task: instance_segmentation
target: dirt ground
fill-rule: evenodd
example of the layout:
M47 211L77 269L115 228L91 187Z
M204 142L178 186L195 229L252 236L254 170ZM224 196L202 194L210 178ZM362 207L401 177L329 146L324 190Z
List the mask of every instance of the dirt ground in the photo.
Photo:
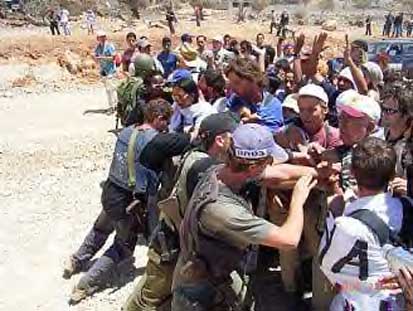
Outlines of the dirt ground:
M114 127L114 117L94 111L84 114L88 110L107 109L105 92L100 84L87 84L70 76L56 65L56 58L67 49L80 54L90 51L94 44L94 37L85 35L85 30L76 27L74 36L53 38L47 33L47 29L28 28L24 29L1 29L0 34L0 152L0 199L1 203L0 236L0 310L31 310L54 311L68 310L67 298L79 275L68 281L61 278L63 261L78 247L100 210L100 183L106 178L115 137L107 131ZM120 277L115 282L118 286L106 290L70 309L75 311L94 310L104 311L118 310L132 289L135 276L142 274L146 259L146 247L138 246L135 252L135 270L123 269ZM233 24L221 17L203 22L201 29L195 29L193 22L183 21L178 25L178 33L182 34L186 28L193 34L204 33L209 36L228 33L240 38L253 39L258 32L268 33L268 25L250 22L242 25ZM140 35L147 35L155 42L168 33L162 29L147 29L144 24L139 24L134 30ZM331 34L331 44L337 46L342 40L346 31L355 37L361 29L341 29ZM28 69L38 88L31 85L15 86L12 82L28 76ZM125 29L118 33L110 33L108 37L121 46L126 32L132 29ZM304 30L310 37L320 31L319 27L302 27L296 31ZM274 43L274 38L268 41Z

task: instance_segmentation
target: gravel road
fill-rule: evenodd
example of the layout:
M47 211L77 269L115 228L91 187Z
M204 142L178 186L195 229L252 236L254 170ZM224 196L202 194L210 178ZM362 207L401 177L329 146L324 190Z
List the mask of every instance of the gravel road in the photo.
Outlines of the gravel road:
M114 117L99 113L83 114L87 110L104 109L106 104L105 91L101 88L95 87L88 90L74 90L62 93L38 94L8 98L0 98L0 200L1 204L0 233L0 310L49 310L53 311L68 310L67 298L79 275L68 281L61 277L63 262L80 244L100 210L100 182L105 179L110 162L115 136L107 131L114 127ZM117 281L124 286L118 289L110 288L81 303L69 310L118 310L133 287L134 276L141 273L146 261L146 247L138 246L135 253L137 271L128 271Z

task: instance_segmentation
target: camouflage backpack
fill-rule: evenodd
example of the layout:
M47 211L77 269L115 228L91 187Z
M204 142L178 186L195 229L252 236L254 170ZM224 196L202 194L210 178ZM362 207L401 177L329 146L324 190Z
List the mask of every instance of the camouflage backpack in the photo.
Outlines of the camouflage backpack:
M118 100L117 107L116 115L117 119L116 124L116 128L118 128L118 124L120 120L122 126L128 126L131 119L140 118L142 117L142 112L139 106L138 99L143 92L145 88L143 79L140 77L129 77L118 86L117 91ZM137 113L135 118L131 118L133 113Z
M155 72L155 63L152 57L146 54L139 54L134 61L134 65L135 73L133 77L129 77L118 86L117 93L118 99L117 112L116 116L117 116L116 128L118 128L118 123L120 119L122 126L128 126L134 123L143 122L142 101L141 103L142 96L145 92L145 79Z

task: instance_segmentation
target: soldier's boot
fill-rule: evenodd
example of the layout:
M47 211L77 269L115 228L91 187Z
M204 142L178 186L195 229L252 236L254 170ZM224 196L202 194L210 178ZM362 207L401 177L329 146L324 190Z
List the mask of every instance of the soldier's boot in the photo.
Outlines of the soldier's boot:
M96 292L106 284L108 280L108 276L110 275L115 264L114 260L112 258L105 256L101 256L86 274L82 276L79 282L73 290L70 296L69 303L71 305L79 303L82 300L92 295Z
M72 275L79 273L81 269L81 266L79 262L72 256L71 256L64 262L63 277L65 279L70 279Z
M73 289L69 299L69 305L75 305L79 303L81 301L92 295L98 290L98 286L86 288L79 288L78 285L73 288Z
M103 246L111 233L112 233L114 229L112 223L110 219L103 210L95 222L93 228L89 231L84 240L79 248L69 259L65 261L64 265L63 278L68 279L73 275L82 271L86 268L87 264L94 256Z

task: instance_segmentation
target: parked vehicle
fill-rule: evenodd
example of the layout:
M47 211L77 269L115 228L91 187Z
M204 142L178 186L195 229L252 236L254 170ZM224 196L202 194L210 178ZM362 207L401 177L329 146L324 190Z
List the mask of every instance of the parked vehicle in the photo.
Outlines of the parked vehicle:
M413 60L413 39L387 39L383 40L370 42L369 43L368 57L370 61L377 61L377 58L380 53L384 52L388 54L390 59L389 66L392 69L398 71L403 71L403 63L411 63L410 60Z

